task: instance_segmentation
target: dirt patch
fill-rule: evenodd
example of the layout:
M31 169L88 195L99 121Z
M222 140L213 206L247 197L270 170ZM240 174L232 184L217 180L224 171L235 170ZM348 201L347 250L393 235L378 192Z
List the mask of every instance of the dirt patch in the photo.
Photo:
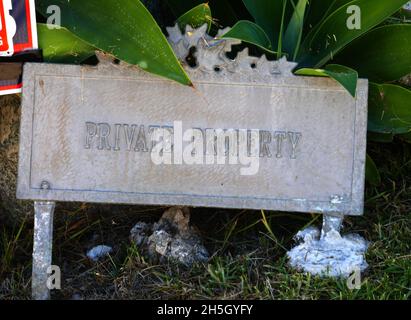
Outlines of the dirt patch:
M20 201L16 199L16 192L17 170L18 160L19 138L20 112L21 99L19 95L0 96L0 218L4 223L20 221L27 215L31 213L32 209L31 203L27 201Z

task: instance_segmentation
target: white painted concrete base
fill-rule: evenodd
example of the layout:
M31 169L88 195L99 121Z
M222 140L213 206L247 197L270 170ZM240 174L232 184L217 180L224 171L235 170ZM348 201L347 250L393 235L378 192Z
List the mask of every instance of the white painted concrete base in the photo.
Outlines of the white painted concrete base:
M310 227L297 233L296 240L303 241L299 245L290 250L287 254L291 266L296 269L305 272L315 275L334 277L348 277L356 270L364 271L368 266L364 256L368 246L367 241L357 234L350 234L342 237L339 232L333 229L328 232L322 237L320 237L320 231L316 228Z

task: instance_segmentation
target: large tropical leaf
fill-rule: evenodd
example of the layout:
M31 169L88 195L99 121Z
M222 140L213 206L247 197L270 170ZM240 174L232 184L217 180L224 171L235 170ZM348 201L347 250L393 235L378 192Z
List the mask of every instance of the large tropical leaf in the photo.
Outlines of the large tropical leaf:
M325 17L326 17L334 12L345 5L348 4L354 0L330 0L332 1L327 1L330 3L325 15ZM378 0L376 0L377 3Z
M379 171L372 158L367 154L366 159L366 169L365 173L366 179L371 185L376 186L380 185L381 183L381 177Z
M390 133L399 134L411 132L411 109L410 105L411 99L411 91L399 86L390 84L379 85L374 83L370 83L369 92L369 106L368 129L373 132L384 133Z
M139 0L124 0L120 1L114 0L38 0L36 2L37 8L43 15L47 16L47 6L52 5L59 5L62 15L62 25L75 34L80 38L95 47L112 54L119 59L132 64L138 65L144 70L176 81L186 85L191 84L190 80L181 66L161 30L149 12Z
M192 8L200 4L206 3L212 8L213 16L218 24L222 27L230 26L234 25L237 21L246 18L246 19L250 18L243 15L247 15L247 12L244 6L241 2L241 0L231 1L233 0L208 0L210 1L202 0L161 0L167 3L172 13L173 13L176 19Z
M307 30L310 31L314 28L320 24L329 16L334 12L344 5L354 0L309 0L310 4L309 13L307 17Z
M175 15L177 17L181 16L182 15L190 10L194 7L200 4L204 3L204 1L200 0L187 0L183 1L179 0L164 0L167 4L170 9Z
M304 19L305 12L308 0L299 0L297 4L294 9L294 12L289 23L285 33L283 43L283 47L284 51L288 53L292 60L295 60L296 56L298 52L303 31ZM290 1L293 3L293 0Z
M316 68L321 67L334 57L334 56L352 41L364 34L397 11L401 6L407 2L406 0L353 0L332 13L308 34L303 43L297 59L301 66L310 66ZM361 28L352 30L347 27L347 20L349 16L347 13L347 7L355 4L361 11Z
M375 82L387 82L397 80L411 72L411 24L400 24L396 25L388 25L377 28L356 40L340 53L335 60L339 63L346 65L356 69L361 77L365 77Z
M305 20L304 36L317 26L320 21L322 21L330 5L330 3L325 3L325 1L323 0L310 0L308 4L307 13Z
M245 21L240 21L233 26L229 31L222 36L222 38L229 38L236 39L259 46L265 50L269 51L273 53L271 50L271 44L269 39L263 29L256 24L252 22L243 20Z
M180 27L184 32L186 25L190 25L191 27L196 28L200 27L205 24L209 25L207 26L209 31L212 23L212 17L211 10L208 4L204 3L197 6L193 8L178 18L177 21Z
M283 6L284 0L243 0L243 2L253 17L256 23L265 31L269 38L271 42L273 48L277 48L278 46L280 32L282 24L281 25L283 10ZM291 5L288 7L292 8Z
M54 29L50 29L44 24L39 23L37 26L39 45L43 52L43 57L45 62L60 63L70 63L77 64L82 62L88 58L94 55L96 48L88 44L76 36L65 28Z
M356 96L356 91L358 79L358 73L354 70L350 68L341 65L331 64L322 69L317 69L303 68L296 71L295 74L300 75L313 76L317 76L330 77L334 79L338 82L354 97Z

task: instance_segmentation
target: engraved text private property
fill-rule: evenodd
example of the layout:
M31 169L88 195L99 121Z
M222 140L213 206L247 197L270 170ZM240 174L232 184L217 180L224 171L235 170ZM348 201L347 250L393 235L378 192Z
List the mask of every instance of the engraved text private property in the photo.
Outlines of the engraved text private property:
M85 123L85 129L84 148L118 152L123 151L149 153L162 141L163 152L172 152L176 145L176 136L181 136L181 141L194 144L192 153L200 152L205 155L218 155L219 149L226 155L238 156L242 141L246 146L248 156L257 157L297 159L302 139L302 133L297 131L279 130L235 129L191 128L183 133L181 122L175 121L173 125L122 124L111 124L104 122L99 123L90 121Z

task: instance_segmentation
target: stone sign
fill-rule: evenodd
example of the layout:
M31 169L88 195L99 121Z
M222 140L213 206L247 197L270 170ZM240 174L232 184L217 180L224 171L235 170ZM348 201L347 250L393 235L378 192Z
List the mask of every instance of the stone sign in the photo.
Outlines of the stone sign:
M51 261L47 240L51 239L51 220L54 201L71 201L157 205L174 205L316 212L337 215L360 215L363 211L364 178L367 118L367 80L359 80L356 98L352 97L340 84L329 78L298 77L291 74L295 64L285 60L273 61L249 56L247 51L240 52L234 61L224 55L236 41L214 39L198 31L182 34L176 27L169 30L170 42L179 58L185 60L192 46L196 46L196 66L184 65L194 85L189 87L146 73L135 67L113 62L110 57L99 53L100 63L96 66L76 66L29 63L25 65L17 198L36 200L35 241L33 289L45 293L37 287L42 285L44 269Z
M249 81L245 79L230 80L225 77L194 81L194 89L134 70L108 64L97 67L66 66L42 64L26 64L24 71L25 89L23 99L18 197L22 199L200 206L280 210L310 212L333 212L356 215L363 213L363 198L366 120L366 81L360 80L356 100L333 80L324 78L288 77L273 78L270 82ZM219 143L225 139L221 153L227 157L218 162L217 156ZM182 141L188 129L192 129L194 141ZM161 155L160 141L170 141L164 144L164 154L156 160L153 153ZM197 154L187 157L187 149ZM242 139L247 140L242 152Z

